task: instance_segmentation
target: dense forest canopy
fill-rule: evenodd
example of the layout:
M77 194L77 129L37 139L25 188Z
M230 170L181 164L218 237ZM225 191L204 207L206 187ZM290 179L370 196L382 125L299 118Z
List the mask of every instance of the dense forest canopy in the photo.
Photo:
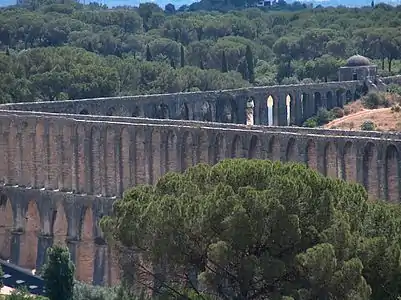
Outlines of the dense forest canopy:
M144 3L136 7L119 7L111 9L95 3L83 5L71 0L26 0L22 6L0 9L0 97L2 102L45 101L107 96L236 88L241 87L291 83L302 81L328 81L337 80L337 68L345 63L347 58L355 54L365 55L376 61L382 75L395 74L400 72L399 60L401 53L401 6L393 7L383 4L361 8L311 8L299 3L289 5L281 1L270 7L250 7L254 2L204 0L191 6L177 9L171 3L163 9L153 3Z

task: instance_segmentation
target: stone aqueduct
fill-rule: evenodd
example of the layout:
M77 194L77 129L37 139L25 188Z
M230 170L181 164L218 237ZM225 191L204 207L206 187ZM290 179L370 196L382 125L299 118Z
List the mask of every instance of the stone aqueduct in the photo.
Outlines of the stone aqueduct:
M356 94L363 82L352 81L319 84L283 86L202 93L191 93L38 103L2 105L0 109L0 125L1 129L0 148L0 180L3 184L0 189L0 257L26 268L40 268L44 261L45 250L55 242L68 245L76 263L78 280L101 285L109 285L118 282L118 269L111 249L105 242L98 224L99 219L110 212L112 203L116 197L120 197L125 189L143 183L153 183L168 170L183 171L188 167L200 162L213 164L226 157L240 157L302 162L326 175L360 183L366 187L371 197L397 202L400 198L400 167L401 135L375 132L353 132L337 130L310 129L293 126L264 126L272 123L276 125L299 124L322 106L331 107L342 106ZM254 125L245 125L247 108L253 110Z

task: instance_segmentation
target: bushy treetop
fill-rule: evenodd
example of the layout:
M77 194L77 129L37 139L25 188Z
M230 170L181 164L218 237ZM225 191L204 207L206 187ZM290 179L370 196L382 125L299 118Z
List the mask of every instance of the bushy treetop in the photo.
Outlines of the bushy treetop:
M214 166L199 165L188 170L184 174L170 173L161 178L155 186L139 186L127 192L122 200L115 202L113 216L102 220L102 226L123 249L131 249L156 266L168 266L168 275L164 280L165 284L176 284L184 278L196 289L206 294L233 299L279 299L283 297L298 299L372 299L395 299L401 287L398 278L401 274L399 234L400 222L399 207L378 202L374 203L368 202L366 191L359 185L326 178L302 165L256 160L237 159L224 161ZM190 276L195 269L197 280Z

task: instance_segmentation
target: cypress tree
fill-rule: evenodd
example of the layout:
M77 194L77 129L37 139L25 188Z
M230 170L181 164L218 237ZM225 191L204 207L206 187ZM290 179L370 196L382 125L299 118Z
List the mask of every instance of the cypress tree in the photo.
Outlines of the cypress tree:
M171 67L175 69L176 68L175 63L173 59L171 59L170 62Z
M47 250L47 262L44 266L43 276L45 288L45 293L49 300L73 300L74 277L75 267L73 263L70 258L70 254L68 248L55 245Z
M200 60L200 69L204 70L204 66L202 58Z
M146 50L146 60L148 61L152 61L152 56L149 45L147 45Z
M255 76L254 73L254 66L253 55L250 47L249 44L246 48L246 52L245 56L247 65L248 80L250 83L254 83Z
M181 54L180 59L181 59L180 64L181 62L181 67L182 69L185 65L185 56L184 47L185 46L181 45L181 51L180 56Z
M224 73L228 72L228 66L226 57L225 52L224 50L222 53L222 72Z

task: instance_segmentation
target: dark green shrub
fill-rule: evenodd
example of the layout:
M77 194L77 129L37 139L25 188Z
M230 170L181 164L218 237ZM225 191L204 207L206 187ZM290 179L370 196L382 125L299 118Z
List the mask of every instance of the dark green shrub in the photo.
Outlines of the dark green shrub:
M336 119L335 118L334 114L330 111L329 111L325 108L320 108L318 111L316 116L319 127L320 126L328 123L334 119Z
M332 115L336 118L342 118L344 115L344 110L339 107L334 107L331 111Z
M143 294L133 296L129 296L127 292L121 287L106 287L94 286L87 284L79 282L75 282L73 296L73 300L150 300L150 298Z
M400 105L397 104L397 105L392 106L391 110L392 112L396 112L397 113L401 111L401 109Z
M317 116L309 118L303 123L303 127L306 127L313 128L318 126L318 123L316 117Z
M309 127L311 128L321 126L328 123L334 119L335 119L335 116L332 111L329 111L325 108L320 108L315 116L309 118L303 123L303 127Z
M376 128L376 126L374 122L370 120L367 120L366 122L365 120L361 126L361 130L370 131L374 131Z
M400 86L396 84L390 84L387 88L387 92L391 93L395 93L396 94L401 95L401 86Z
M368 93L364 98L363 96L362 102L363 106L368 109L376 109L380 106L388 107L388 102L383 95L379 93L371 92L372 93Z
M88 285L88 284L76 282L74 286L74 290L73 297L74 300L111 300L116 298L117 291L115 289Z

